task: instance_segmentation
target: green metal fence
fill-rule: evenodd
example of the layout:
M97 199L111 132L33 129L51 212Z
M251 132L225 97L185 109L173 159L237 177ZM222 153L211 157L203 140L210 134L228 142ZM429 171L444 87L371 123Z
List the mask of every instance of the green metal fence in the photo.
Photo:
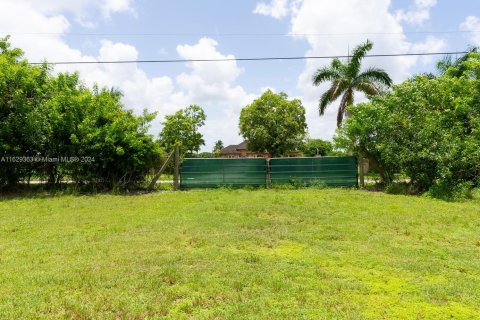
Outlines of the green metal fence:
M334 187L339 186L353 187L358 185L358 166L356 157L323 157L319 158L278 158L270 159L268 164L269 170L267 170L267 160L262 158L212 159L185 159L181 168L180 183L180 188L184 190L198 188L214 188L223 186L236 187L252 186L257 187L267 187L267 180L272 185L286 185L294 183L299 183L308 185L319 183Z
M319 157L317 158L279 158L270 160L270 179L272 185L281 185L290 184L296 182L307 184L320 183L329 186L343 186L350 187L358 185L358 170L357 159L354 157Z
M232 159L220 158L218 159L185 159L181 168L180 183L180 188L183 190L197 188L214 188L223 186L236 187L252 186L259 187L266 185L266 160L262 158L244 158Z

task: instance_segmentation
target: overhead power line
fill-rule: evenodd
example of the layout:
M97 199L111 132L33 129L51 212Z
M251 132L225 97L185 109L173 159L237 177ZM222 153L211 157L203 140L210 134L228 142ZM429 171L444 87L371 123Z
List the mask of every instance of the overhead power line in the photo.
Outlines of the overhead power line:
M150 32L128 33L66 33L44 32L13 32L1 31L0 34L20 36L25 35L44 36L115 36L142 37L155 36L159 37L196 36L210 36L233 37L279 37L302 36L341 36L364 35L366 36L371 35L393 35L416 34L457 34L480 33L480 30L444 30L437 31L431 30L433 31L416 31L394 32L356 32L334 33L210 33L191 33L187 32L183 33L180 32L176 33L158 33Z
M122 64L145 63L180 63L203 62L229 62L236 61L234 62L249 61L263 61L286 60L299 60L322 59L347 58L352 57L348 55L332 55L328 56L311 56L277 57L268 57L246 58L233 58L211 59L182 59L160 60L133 60L99 61L68 61L46 62L51 65L98 64ZM433 56L444 55L442 56L464 54L469 53L466 51L462 51L460 52L441 52L419 53L384 54L374 54L364 56L367 58L396 57L421 56ZM39 65L45 62L32 62L31 65Z

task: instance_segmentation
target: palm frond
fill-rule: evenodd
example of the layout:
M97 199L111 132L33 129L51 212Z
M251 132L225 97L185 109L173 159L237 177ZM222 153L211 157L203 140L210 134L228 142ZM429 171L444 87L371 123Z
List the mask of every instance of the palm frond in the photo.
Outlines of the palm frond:
M348 73L353 79L360 72L361 64L362 59L365 57L369 50L370 51L373 47L373 43L369 40L368 39L365 43L361 44L354 48L352 56L348 64Z
M384 85L389 87L391 86L393 82L387 72L382 69L373 67L371 67L357 76L353 82L354 83L370 82L374 84L379 84Z
M331 63L331 68L335 70L339 71L339 73L344 74L346 70L347 65L338 58L334 58Z
M381 92L379 88L374 84L370 82L359 82L354 85L354 87L355 89L364 93L368 96L375 96L380 94Z
M453 65L453 60L451 56L445 56L439 61L438 61L436 66L437 70L440 74L441 75L445 75L446 71Z
M343 78L339 79L333 83L331 87L323 94L319 102L319 115L323 115L325 111L327 106L334 101L347 89L346 82Z
M323 115L325 111L327 106L335 100L334 98L333 100L333 91L331 87L329 90L328 90L323 94L322 95L319 102L319 115Z
M318 86L322 83L328 81L333 81L341 77L341 75L339 71L334 69L331 67L325 67L318 69L315 73L313 77L313 85Z

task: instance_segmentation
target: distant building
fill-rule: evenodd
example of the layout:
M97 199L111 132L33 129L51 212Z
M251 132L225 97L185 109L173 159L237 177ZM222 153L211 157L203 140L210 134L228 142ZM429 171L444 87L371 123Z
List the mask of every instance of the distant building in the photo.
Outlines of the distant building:
M270 153L259 153L248 150L248 145L246 141L245 141L237 145L230 145L224 148L220 152L220 157L225 158L270 158ZM292 152L287 155L289 157L300 157L302 153L296 152Z
M243 142L237 145L230 145L224 148L220 151L220 156L223 158L258 158L262 157L267 158L270 156L268 153L259 153L253 152L248 150L248 145L246 141Z

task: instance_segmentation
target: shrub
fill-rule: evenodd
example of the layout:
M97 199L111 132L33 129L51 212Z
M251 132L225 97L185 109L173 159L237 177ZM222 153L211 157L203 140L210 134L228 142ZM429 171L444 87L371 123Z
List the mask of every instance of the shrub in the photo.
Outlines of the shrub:
M23 57L23 52L18 49L10 49L8 39L0 39L0 161L0 188L4 186L14 186L21 181L28 181L33 178L46 178L51 185L58 184L65 179L71 180L80 185L94 185L96 189L126 188L139 184L160 159L161 150L148 133L149 124L157 115L145 113L141 116L134 115L132 111L126 110L121 102L121 93L115 89L99 88L88 89L80 82L78 74L60 74L52 76L48 65L32 66ZM37 158L41 161L8 162L9 157L18 157L24 159ZM48 161L40 160L48 158L53 159Z
M433 185L425 194L425 196L444 200L449 201L456 201L470 199L474 199L472 187L472 183L470 182L457 183L453 185L446 182L440 182Z
M384 189L385 193L389 194L398 195L409 195L414 194L416 193L412 186L413 185L411 185L407 183L391 183L387 185L386 185Z

